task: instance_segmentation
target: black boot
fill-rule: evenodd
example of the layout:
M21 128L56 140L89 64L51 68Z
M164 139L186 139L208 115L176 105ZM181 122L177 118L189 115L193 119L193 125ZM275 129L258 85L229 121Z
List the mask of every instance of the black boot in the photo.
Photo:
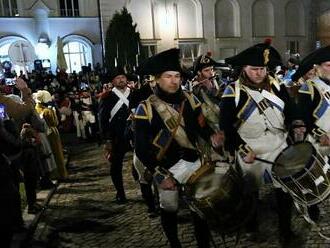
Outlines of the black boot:
M182 247L180 242L178 238L177 221L177 212L168 212L163 209L161 209L161 223L166 236L167 236L171 248L180 248Z
M209 248L210 246L209 242L210 240L210 234L208 226L206 221L200 218L200 216L194 212L192 212L193 221L194 225L195 236L197 241L197 246L200 248Z
M311 205L313 206L309 206L308 209L308 213L310 217L314 222L318 222L320 215L320 211L318 205Z
M126 195L124 190L122 174L120 173L113 173L112 171L111 175L112 181L114 185L117 192L116 197L116 199L115 199L117 203L122 204L127 202Z
M155 204L154 195L153 193L151 184L148 184L140 183L140 185L142 196L148 208L148 213L154 213L156 212L156 208Z
M286 246L290 246L290 245L297 237L297 235L292 231L291 226L291 221L292 211L293 201L291 196L287 193L285 193L282 189L276 188L275 191L278 207L277 212L278 210L279 220L279 227L280 243L281 241L283 247Z
M249 220L245 225L247 240L253 242L259 242L261 238L259 234L259 230L258 215L258 210L259 192L257 191L252 193L251 192L251 197L254 197L257 205L253 213L251 213L251 216Z

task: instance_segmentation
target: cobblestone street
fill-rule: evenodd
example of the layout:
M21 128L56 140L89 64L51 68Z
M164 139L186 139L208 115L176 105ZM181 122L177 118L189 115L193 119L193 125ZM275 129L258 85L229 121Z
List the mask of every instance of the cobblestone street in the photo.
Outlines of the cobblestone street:
M70 176L66 181L61 183L50 202L39 223L32 240L30 246L35 248L44 247L84 247L88 248L99 247L124 248L143 247L168 247L166 239L162 232L159 218L149 218L137 184L131 175L131 162L132 154L127 154L124 168L125 180L125 187L129 202L124 205L118 205L114 202L115 194L109 175L109 166L103 158L102 149L95 144L80 144L70 148L72 157L69 167ZM267 240L258 244L246 241L246 237L242 235L237 247L280 247L278 240L276 206L273 193L267 188L262 190L260 208L260 231ZM293 220L294 229L301 237L301 242L293 247L330 247L330 242L320 238L315 230L310 228L301 217L294 215ZM179 215L179 236L184 247L196 247L188 208L183 208ZM329 213L328 200L321 207L321 226L325 233L330 233L329 222ZM227 237L224 244L220 236L213 233L213 239L218 247L235 247L235 237Z

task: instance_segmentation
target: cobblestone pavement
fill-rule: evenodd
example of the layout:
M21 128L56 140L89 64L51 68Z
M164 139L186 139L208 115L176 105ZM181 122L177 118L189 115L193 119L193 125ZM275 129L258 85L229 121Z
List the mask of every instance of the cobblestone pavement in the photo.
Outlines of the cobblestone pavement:
M147 214L145 205L142 201L138 186L134 181L131 175L131 154L127 154L124 167L125 181L125 186L129 202L124 205L117 205L114 201L115 193L109 175L109 166L103 159L101 148L94 144L83 144L72 147L72 161L69 167L70 175L68 179L60 184L41 220L37 228L30 246L35 248L46 247L84 247L88 248L99 247L124 248L143 247L168 247L168 243L162 232L159 218L150 219ZM276 205L272 191L268 188L264 188L261 193L260 212L260 231L265 240L258 244L247 241L243 233L236 247L280 247L278 240ZM294 215L293 220L294 230L300 235L300 242L296 243L291 247L330 247L330 241L320 238L314 228L310 228L301 217ZM186 207L179 214L179 236L184 247L196 247L189 212ZM321 226L325 233L330 233L329 218L329 202L325 201L321 208ZM217 247L235 247L235 237L226 237L225 242L214 232L213 237Z

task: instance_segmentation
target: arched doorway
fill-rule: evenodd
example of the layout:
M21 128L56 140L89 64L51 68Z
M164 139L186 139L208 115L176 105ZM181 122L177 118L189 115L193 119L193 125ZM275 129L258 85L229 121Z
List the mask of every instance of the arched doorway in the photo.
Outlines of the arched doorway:
M82 66L86 66L90 63L93 67L92 50L93 45L87 38L75 35L71 35L73 36L68 36L64 38L63 39L64 47L63 45L63 50L68 68L66 72L71 73L74 71L79 72L82 70Z

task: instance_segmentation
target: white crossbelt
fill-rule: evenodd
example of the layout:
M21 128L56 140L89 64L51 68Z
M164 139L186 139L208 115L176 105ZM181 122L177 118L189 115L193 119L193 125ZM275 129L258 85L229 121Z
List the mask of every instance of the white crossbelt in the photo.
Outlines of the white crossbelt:
M112 109L110 115L109 123L110 122L111 122L113 118L122 106L124 103L128 108L129 104L129 100L127 99L130 93L130 89L128 88L127 87L124 93L123 93L119 90L117 88L113 88L112 91L117 95L119 99L115 105Z
M255 91L251 90L246 87L245 88L247 92L255 102L259 105L265 98L279 106L280 106L281 109L284 109L285 104L284 103L280 98L273 94L265 90L262 90L262 92ZM281 119L275 112L273 108L269 107L268 107L262 111L265 116L270 123L273 128L282 129L283 129L283 124L282 126L280 118Z

